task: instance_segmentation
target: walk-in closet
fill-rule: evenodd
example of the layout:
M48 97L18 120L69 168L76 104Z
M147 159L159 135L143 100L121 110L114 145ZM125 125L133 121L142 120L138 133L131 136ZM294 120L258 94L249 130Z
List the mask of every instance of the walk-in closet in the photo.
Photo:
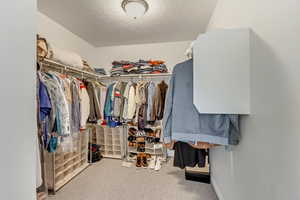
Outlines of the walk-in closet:
M34 0L12 1L2 2L0 15L1 29L0 33L1 71L1 147L0 199L8 200L218 200L300 200L299 186L299 114L300 50L299 1L293 0L280 1L260 0L115 0Z

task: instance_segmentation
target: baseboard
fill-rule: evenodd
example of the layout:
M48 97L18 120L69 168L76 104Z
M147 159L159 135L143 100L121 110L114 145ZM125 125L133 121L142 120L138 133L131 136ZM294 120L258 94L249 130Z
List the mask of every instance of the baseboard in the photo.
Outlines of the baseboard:
M225 199L218 185L213 177L211 175L211 184L213 188L217 195L218 199L219 200L225 200Z

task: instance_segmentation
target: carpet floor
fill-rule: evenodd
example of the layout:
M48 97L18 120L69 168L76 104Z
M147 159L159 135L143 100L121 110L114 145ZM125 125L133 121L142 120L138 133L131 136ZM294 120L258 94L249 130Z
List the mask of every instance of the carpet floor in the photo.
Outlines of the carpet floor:
M217 200L216 194L214 192L211 185L199 183L198 182L186 181L184 177L184 171L171 166L171 164L164 164L161 170L158 172L146 169L138 169L135 167L127 168L121 166L122 162L120 160L104 159L99 162L92 165L57 192L55 196L50 196L49 200Z

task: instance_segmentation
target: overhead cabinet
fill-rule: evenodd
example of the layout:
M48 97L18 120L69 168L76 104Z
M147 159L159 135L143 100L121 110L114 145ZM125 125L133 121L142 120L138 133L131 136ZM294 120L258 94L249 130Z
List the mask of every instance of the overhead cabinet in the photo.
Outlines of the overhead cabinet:
M217 114L250 114L250 37L251 31L248 29L230 29L226 30L217 30L208 32L199 36L195 42L193 47L194 75L194 95L193 97L194 103L200 113Z

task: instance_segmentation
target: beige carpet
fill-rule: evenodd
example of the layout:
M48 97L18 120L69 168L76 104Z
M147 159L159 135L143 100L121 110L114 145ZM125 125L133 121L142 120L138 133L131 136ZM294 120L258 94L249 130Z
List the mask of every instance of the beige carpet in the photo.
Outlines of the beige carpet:
M209 185L185 180L184 175L184 171L173 167L169 164L165 164L159 172L151 171L147 169L138 169L134 167L130 168L122 167L120 160L105 159L95 164L94 164L66 185L61 190L57 192L55 196L51 196L49 200L218 200L210 184Z

